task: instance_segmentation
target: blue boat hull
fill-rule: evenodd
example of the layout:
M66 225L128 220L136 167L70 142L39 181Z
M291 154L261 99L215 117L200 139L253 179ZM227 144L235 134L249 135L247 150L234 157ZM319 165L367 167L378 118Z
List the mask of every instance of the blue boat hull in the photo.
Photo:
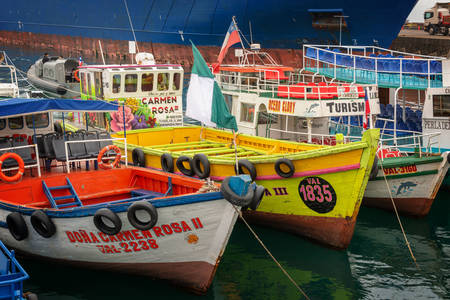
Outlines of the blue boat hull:
M339 27L318 29L317 23L313 26L318 11L326 12L331 19L334 14L348 16L344 21L349 25L342 28L342 44L371 45L376 40L380 46L388 47L395 38L417 0L405 0L393 1L389 0L369 1L353 0L345 1L323 0L319 1L311 0L282 0L278 1L268 0L229 0L225 1L213 0L147 0L128 1L128 7L138 41L160 43L189 45L189 39L198 45L220 46L230 23L231 17L235 16L239 26L249 40L250 22L253 34L253 41L260 43L263 48L298 48L304 43L337 44L339 40ZM73 1L53 0L55 1L4 1L0 16L0 31L26 32L88 38L120 40L134 40L123 0L101 0L95 1L85 0Z

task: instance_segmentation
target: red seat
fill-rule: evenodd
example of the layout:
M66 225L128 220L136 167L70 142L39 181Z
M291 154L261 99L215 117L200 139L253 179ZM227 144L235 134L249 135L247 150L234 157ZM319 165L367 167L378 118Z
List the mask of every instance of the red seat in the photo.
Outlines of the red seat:
M288 86L286 86L280 85L282 86L278 86L277 96L279 97L288 98L289 94L288 96Z

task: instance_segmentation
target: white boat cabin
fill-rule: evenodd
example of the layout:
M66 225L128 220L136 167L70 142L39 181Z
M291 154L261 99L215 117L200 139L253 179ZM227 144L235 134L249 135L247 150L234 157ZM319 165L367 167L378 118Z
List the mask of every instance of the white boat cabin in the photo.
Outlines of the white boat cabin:
M441 151L450 151L450 87L446 87L442 88L431 88L426 90L426 96L423 109L422 122L423 135L427 135L435 133L440 133L439 145L433 145L433 148L438 148L440 145Z
M239 131L243 133L280 139L314 142L314 135L320 136L329 134L329 123L331 117L347 117L348 122L357 120L361 126L367 113L367 122L373 123L374 116L380 113L378 94L378 88L374 85L363 86L347 84L341 85L314 80L319 78L312 77L308 83L304 75L296 74L292 68L280 66L221 66L219 72L216 76L230 110L237 120Z
M109 126L112 131L117 131L148 128L158 126L181 126L183 122L183 107L182 103L183 75L184 71L181 65L159 64L136 64L134 65L86 65L79 68L82 99L98 99L110 101L117 101L125 104L125 107L109 116ZM95 122L102 122L100 119Z

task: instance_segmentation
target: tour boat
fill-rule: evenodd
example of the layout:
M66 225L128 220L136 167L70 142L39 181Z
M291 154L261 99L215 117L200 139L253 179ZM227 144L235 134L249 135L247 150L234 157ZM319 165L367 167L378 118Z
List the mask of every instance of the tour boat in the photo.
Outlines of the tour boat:
M220 186L200 180L154 170L120 165L120 150L111 144L114 139L99 132L83 131L66 135L60 135L50 132L44 135L38 132L52 131L52 112L75 112L80 111L103 112L114 112L118 109L116 104L99 101L52 99L10 99L0 101L0 121L4 125L1 133L0 179L0 238L5 244L23 254L41 259L87 267L147 276L164 279L199 293L205 293L211 283L231 233L241 205L258 205L255 191L259 189L246 175L229 178ZM46 160L46 168L41 168L41 160ZM126 149L126 140L122 139Z

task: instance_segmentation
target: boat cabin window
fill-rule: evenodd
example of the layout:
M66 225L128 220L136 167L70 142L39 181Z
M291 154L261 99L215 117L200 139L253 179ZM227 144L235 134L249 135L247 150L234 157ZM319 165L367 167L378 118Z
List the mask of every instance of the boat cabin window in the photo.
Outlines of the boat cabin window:
M8 118L8 124L9 128L14 130L18 129L22 129L23 127L23 118L21 115L20 117Z
M86 73L82 72L84 73L81 73L81 77L80 80L81 78L82 88L82 92L83 94L87 94L87 88Z
M126 74L125 77L125 92L136 92L137 90L137 74Z
M157 87L158 91L166 91L168 90L169 80L168 82L169 74L167 73L159 73L158 76L158 83Z
M101 99L103 99L103 94L102 77L102 73L100 72L95 72L94 74L95 88L95 92L96 98Z
M121 75L119 74L115 74L114 76L113 74L113 79L112 92L114 93L118 93L120 92L121 80Z
M6 125L6 120L4 119L0 119L0 130L1 130L5 129Z
M180 89L180 85L181 75L180 73L174 73L173 77L173 81L172 90L176 91Z
M254 119L255 107L255 105L253 104L241 103L240 117L240 121L243 122L250 122L252 123Z
M233 96L228 94L224 94L224 99L229 111L231 112L232 110L232 106Z
M142 76L141 87L141 91L153 91L153 87L154 75L153 73L143 73Z
M450 95L434 95L433 98L433 116L436 117L449 117L450 115Z
M41 114L27 115L25 118L27 127L32 129L33 127L33 115L34 117L34 128L45 128L49 126L49 118L48 113L39 113Z

